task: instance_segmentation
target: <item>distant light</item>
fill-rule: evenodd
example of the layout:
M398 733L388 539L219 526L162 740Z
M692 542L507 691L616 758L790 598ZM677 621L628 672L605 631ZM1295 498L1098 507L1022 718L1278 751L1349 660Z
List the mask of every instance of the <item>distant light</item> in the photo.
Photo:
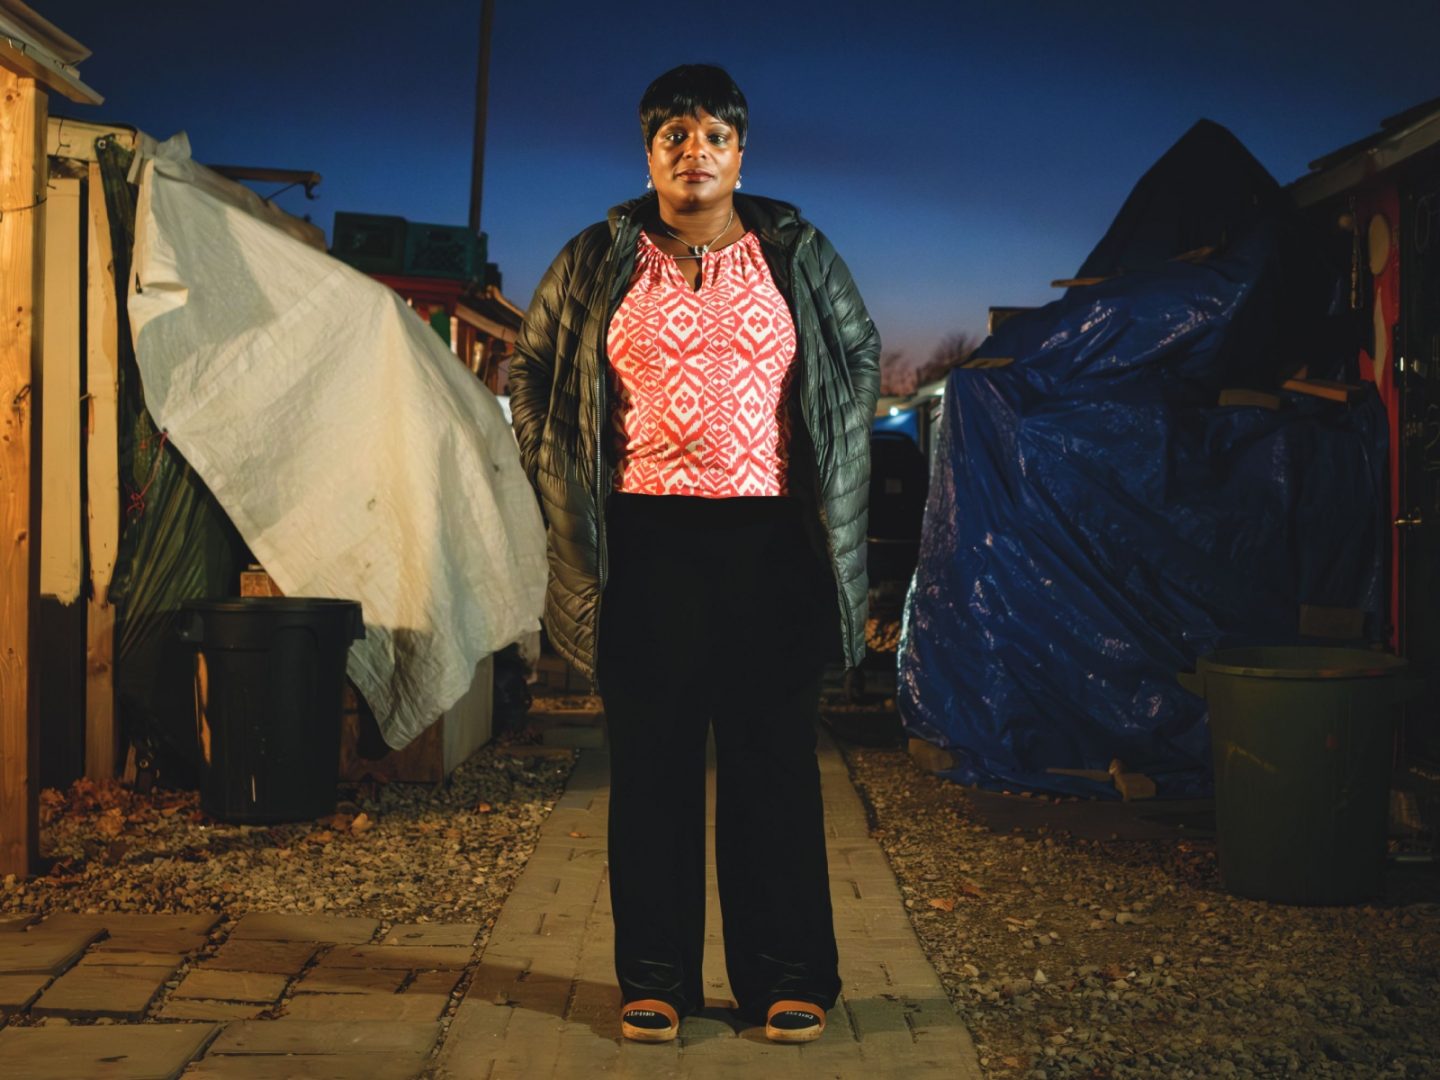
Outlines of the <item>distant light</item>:
M895 406L891 406L889 409L889 416L893 417L898 416L900 412L899 408Z
M936 393L937 396L943 396L945 392L945 387L943 384L937 388Z

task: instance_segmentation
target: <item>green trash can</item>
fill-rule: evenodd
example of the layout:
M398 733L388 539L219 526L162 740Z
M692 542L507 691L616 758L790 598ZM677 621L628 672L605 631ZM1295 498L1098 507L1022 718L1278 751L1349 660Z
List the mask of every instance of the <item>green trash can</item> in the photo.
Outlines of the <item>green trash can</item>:
M1325 905L1351 904L1373 897L1380 889L1385 859L1394 725L1400 704L1418 694L1424 681L1405 678L1407 661L1387 654L1352 648L1295 646L1227 649L1199 659L1196 672L1180 674L1180 684L1207 699L1211 734L1220 871L1224 888L1238 896L1290 904Z
M261 823L313 819L335 811L346 658L352 641L365 636L360 603L348 600L296 596L184 601L178 625L178 636L195 647L194 681L202 808L210 815L228 822Z

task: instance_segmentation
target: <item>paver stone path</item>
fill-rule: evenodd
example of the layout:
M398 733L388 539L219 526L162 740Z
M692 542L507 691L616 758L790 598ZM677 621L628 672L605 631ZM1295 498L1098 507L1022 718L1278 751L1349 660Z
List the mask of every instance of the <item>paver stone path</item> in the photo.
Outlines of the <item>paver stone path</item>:
M844 989L821 1040L798 1046L776 1045L733 1019L724 968L711 836L706 954L707 1009L683 1022L678 1041L639 1045L620 1038L605 857L608 763L603 746L583 749L565 794L543 826L537 848L502 910L478 963L473 948L482 927L473 924L382 926L374 919L261 912L246 914L207 957L218 915L67 915L0 918L0 1016L27 1012L45 1025L0 1028L0 1076L8 1080L363 1080L576 1080L607 1076L647 1078L797 1078L965 1080L981 1077L974 1046L919 946L884 854L869 836L864 812L835 745L822 737L820 749L832 894ZM474 973L446 1034L441 1022L457 988Z
M539 845L501 913L439 1057L436 1075L444 1080L572 1080L600 1076L675 1078L767 1077L932 1080L965 1080L981 1076L974 1045L919 946L885 856L868 832L864 811L835 745L822 735L820 752L833 902L844 989L821 1040L798 1046L770 1044L759 1027L738 1027L725 1007L733 1001L726 983L711 833L706 954L707 1010L683 1021L679 1040L668 1044L635 1044L620 1038L612 955L613 939L605 868L608 763L602 750L583 750L564 796L545 823ZM710 796L713 822L714 775L711 769Z

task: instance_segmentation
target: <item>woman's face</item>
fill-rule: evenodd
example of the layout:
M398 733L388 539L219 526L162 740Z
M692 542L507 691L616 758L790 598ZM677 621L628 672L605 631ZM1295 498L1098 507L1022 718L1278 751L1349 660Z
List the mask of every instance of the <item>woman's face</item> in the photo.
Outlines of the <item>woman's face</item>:
M653 185L662 203L677 209L697 209L725 203L729 200L738 180L743 154L735 128L702 110L698 115L677 116L665 121L654 135L647 157Z

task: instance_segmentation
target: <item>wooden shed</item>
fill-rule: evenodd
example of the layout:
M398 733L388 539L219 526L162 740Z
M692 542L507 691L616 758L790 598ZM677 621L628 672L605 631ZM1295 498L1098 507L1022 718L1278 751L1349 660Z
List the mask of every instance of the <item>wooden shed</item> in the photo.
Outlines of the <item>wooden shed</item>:
M62 543L52 553L44 549L46 516L41 508L45 424L79 426L80 407L73 386L49 386L44 359L52 342L62 342L78 366L79 274L66 275L67 260L49 251L70 245L78 269L77 201L73 189L52 186L47 150L50 95L88 104L100 104L101 96L82 82L76 66L89 55L88 50L18 0L0 0L0 311L0 469L0 729L0 874L28 875L38 859L39 707L36 672L39 596L43 571L68 572L74 584L74 538L64 527L55 526ZM66 316L49 317L48 301L76 315L74 323Z
M1296 202L1312 216L1351 267L1347 304L1355 315L1360 343L1347 378L1374 382L1388 413L1391 540L1389 642L1429 684L1425 700L1409 709L1402 752L1406 759L1440 763L1440 602L1437 597L1440 551L1440 99L1433 99L1381 121L1379 131L1313 161L1309 172L1290 186Z

